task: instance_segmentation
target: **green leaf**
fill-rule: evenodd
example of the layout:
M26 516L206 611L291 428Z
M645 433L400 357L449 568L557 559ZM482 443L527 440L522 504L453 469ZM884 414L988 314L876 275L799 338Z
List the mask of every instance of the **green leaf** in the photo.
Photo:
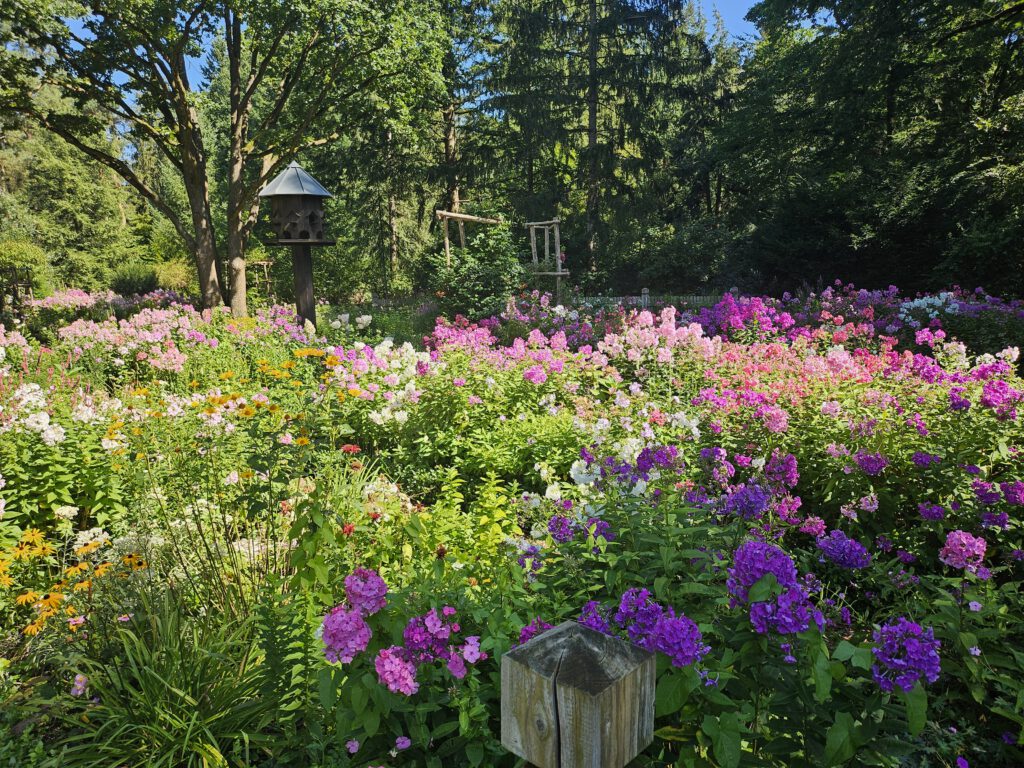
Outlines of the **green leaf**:
M717 718L707 714L702 723L702 730L711 737L714 756L722 768L737 768L741 758L741 745L739 721L735 712L726 712Z
M365 708L367 703L369 694L366 688L357 684L351 689L350 704L352 712L356 715L361 715Z
M827 766L839 765L851 759L855 753L854 739L855 725L853 717L845 712L836 712L834 723L827 731L824 757Z
M778 587L778 583L774 574L768 573L756 582L750 589L748 593L748 601L752 603L766 601L770 599L776 591Z
M326 710L330 711L335 705L337 698L337 690L334 679L332 668L321 668L318 673L319 694L321 706Z
M697 675L690 670L683 672L664 675L656 688L655 705L655 717L660 717L675 713L680 710L688 698L690 693L696 688L698 681Z
M832 675L831 664L825 652L819 650L815 657L814 664L812 668L812 676L815 686L814 699L820 703L825 702L829 697L830 692L833 679Z
M484 748L482 744L478 742L473 742L466 746L466 756L472 766L477 766L482 763L484 756Z
M909 732L915 736L921 733L925 726L927 709L927 693L919 680L912 689L904 695Z

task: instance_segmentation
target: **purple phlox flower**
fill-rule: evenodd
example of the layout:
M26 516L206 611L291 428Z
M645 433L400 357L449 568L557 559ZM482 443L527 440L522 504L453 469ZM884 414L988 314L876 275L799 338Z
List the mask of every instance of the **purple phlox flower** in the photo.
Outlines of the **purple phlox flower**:
M569 518L559 515L554 515L549 519L548 526L548 530L554 540L559 543L564 543L570 541L574 535L574 526L572 522Z
M918 504L918 509L920 517L926 520L936 521L945 518L945 508L941 505L929 502L923 502Z
M1016 506L1024 506L1024 481L1017 480L1012 482L1005 482L1000 484L1000 488L1007 503Z
M518 641L518 645L524 644L554 626L538 618L536 618L521 629Z
M871 556L863 545L857 540L847 537L845 533L839 530L833 530L830 534L818 538L816 544L827 559L843 568L854 569L866 568L871 562Z
M401 736L396 738L395 744L395 748L399 750L404 750L409 748L412 744L411 739L405 736Z
M857 452L854 456L855 461L860 468L866 475L873 476L880 475L889 463L888 459L880 453L876 452L870 453L862 450Z
M350 604L365 615L372 615L387 606L385 596L388 590L386 584L376 571L358 567L353 573L346 577L344 583L346 595Z
M539 571L543 564L540 546L532 543L523 548L517 560L519 566L532 572Z
M586 522L586 530L587 534L593 537L595 541L601 537L607 542L615 541L615 535L612 531L609 523L596 517L590 517ZM596 554L601 550L596 545L593 549L593 553Z
M990 506L998 503L1003 499L995 484L978 479L972 482L972 489L978 501L983 505Z
M659 618L643 640L642 646L650 651L666 653L674 667L690 666L698 661L710 650L710 646L704 645L702 635L696 624L683 614L677 616L672 608L668 608Z
M349 754L355 754L360 748L360 741L353 739L346 741L346 748Z
M324 654L328 661L333 662L349 663L367 647L372 636L372 632L364 619L362 612L345 604L337 605L322 621L322 640L324 644Z
M981 516L981 524L983 528L997 528L1003 530L1009 528L1009 515L1005 512L983 512Z
M941 456L918 451L912 455L912 462L916 465L923 468L929 466L934 463L937 464L941 462Z
M904 617L899 617L895 621L881 626L873 634L873 652L877 663L872 666L872 674L875 681L883 691L891 692L898 688L908 693L919 680L930 683L938 679L940 668L940 641L934 638L932 627L924 628Z
M609 635L614 634L607 616L608 611L604 605L592 599L585 604L578 619L578 623L596 631Z
M780 585L786 587L798 585L796 566L790 557L777 546L765 542L747 541L740 545L734 553L733 567L728 569L727 587L734 600L741 603L747 603L749 589L768 573L772 573Z
M750 605L749 613L752 626L760 635L772 630L780 634L792 634L805 631L810 628L812 622L817 625L820 631L824 629L825 621L823 614L814 607L804 589L798 585L786 589L773 600L757 602Z
M769 507L771 500L771 492L754 482L740 485L723 498L722 507L724 513L733 514L745 520L756 519L760 518Z
M637 588L631 588L622 595L618 608L614 616L614 620L618 625L626 630L629 637L634 643L640 643L642 639L651 633L664 612L662 606L652 599L651 593L647 589Z

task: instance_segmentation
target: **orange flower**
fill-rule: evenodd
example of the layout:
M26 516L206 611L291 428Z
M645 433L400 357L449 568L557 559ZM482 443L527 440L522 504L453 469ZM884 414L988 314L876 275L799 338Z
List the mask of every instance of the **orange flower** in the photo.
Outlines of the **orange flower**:
M41 597L38 604L42 606L50 611L54 611L65 599L63 594L56 592L52 592L46 594Z
M35 620L23 629L23 633L28 636L33 636L39 633L42 629L44 625L44 622L40 620Z
M54 554L56 550L49 542L43 542L43 543L33 548L32 553L33 556L42 557L48 556Z
M310 442L309 438L305 437L300 437L295 440L295 444L301 446L308 445Z
M21 537L21 542L31 545L39 545L43 543L44 539L44 534L38 529L31 528L24 531Z
M69 577L74 577L88 570L89 564L85 561L81 561L76 564L65 569L64 574Z
M142 558L138 554L134 553L127 554L122 559L123 564L130 567L134 567L140 562L142 562Z
M342 533L346 536L350 536L354 533L356 526L352 523L348 523L343 526Z
M341 447L341 452L350 454L354 454L358 453L362 450L358 445L352 444L346 444Z

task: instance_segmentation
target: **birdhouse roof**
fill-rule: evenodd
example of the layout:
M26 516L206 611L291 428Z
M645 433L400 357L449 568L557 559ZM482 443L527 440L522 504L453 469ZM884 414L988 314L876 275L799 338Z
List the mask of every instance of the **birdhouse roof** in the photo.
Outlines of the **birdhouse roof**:
M266 185L264 189L259 192L259 197L269 197L289 195L301 195L325 198L333 197L332 193L328 192L325 188L296 162L291 162L288 167Z

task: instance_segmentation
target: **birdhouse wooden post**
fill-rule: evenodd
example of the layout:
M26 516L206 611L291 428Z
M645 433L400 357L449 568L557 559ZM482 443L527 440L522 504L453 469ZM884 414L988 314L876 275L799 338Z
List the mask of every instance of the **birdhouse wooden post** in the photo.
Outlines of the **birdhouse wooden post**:
M653 741L656 672L654 655L618 638L610 637L573 622L566 622L503 655L501 666L501 739L504 747L538 768L623 768Z
M311 250L313 246L332 245L336 241L324 238L324 223L323 200L333 196L297 163L293 161L283 172L276 177L259 193L259 197L269 199L271 206L271 225L277 237L276 245L290 245L292 250L294 287L298 315L315 326L316 321Z

